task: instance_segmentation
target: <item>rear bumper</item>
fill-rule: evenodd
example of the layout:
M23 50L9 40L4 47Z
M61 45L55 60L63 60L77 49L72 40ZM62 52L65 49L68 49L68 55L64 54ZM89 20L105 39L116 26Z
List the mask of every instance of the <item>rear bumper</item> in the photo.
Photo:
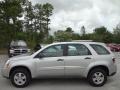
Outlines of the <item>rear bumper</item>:
M112 76L116 74L117 72L117 67L115 63L114 65L110 65L109 70L109 76Z

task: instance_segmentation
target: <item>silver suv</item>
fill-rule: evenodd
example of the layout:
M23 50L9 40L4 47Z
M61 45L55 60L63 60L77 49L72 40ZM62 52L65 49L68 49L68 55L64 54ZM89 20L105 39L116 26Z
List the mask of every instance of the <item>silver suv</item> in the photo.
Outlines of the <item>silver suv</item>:
M33 54L32 55L22 56L18 56L10 58L6 63L3 68L2 71L3 76L9 78L14 86L19 87L25 87L30 84L31 79L34 78L42 77L46 78L65 77L83 77L87 78L88 82L93 86L102 86L106 83L107 79L107 76L111 76L115 74L116 72L116 65L114 56L110 49L106 47L107 46L103 43L93 42L60 42L58 43L54 43L46 46L42 48Z

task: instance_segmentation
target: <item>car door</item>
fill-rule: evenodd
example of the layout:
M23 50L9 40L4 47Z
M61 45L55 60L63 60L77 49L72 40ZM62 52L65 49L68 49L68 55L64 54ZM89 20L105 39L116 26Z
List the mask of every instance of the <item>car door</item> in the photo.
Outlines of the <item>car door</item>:
M67 56L65 60L65 75L68 76L82 76L83 75L86 68L90 63L91 62L92 62L94 58L93 57L91 53L87 47L85 45L81 44L68 44L67 47Z
M64 49L64 45L54 45L52 46L51 46L41 51L38 55L36 60L37 70L38 76L41 76L46 77L44 76L51 77L60 76L64 76L64 52L63 54Z

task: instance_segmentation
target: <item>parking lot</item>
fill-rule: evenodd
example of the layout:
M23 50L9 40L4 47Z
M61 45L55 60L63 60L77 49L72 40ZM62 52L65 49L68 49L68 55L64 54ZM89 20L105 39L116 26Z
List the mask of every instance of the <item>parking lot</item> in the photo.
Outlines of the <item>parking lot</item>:
M115 76L108 78L108 80L106 84L102 87L94 87L90 86L86 80L87 79L80 78L82 79L74 79L76 78L72 79L40 79L34 80L33 79L32 84L25 88L20 89L13 86L12 85L9 80L6 79L1 76L1 72L0 75L0 90L97 90L95 89L100 90L120 90L120 53L115 53L117 65L118 67L117 74ZM5 62L8 58L7 55L0 55L0 69L2 68Z

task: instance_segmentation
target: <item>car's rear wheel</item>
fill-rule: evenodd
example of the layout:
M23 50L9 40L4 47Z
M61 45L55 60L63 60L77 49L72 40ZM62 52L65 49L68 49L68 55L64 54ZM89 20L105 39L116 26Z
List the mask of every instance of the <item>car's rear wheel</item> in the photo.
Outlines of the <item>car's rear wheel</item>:
M107 75L105 71L101 69L94 69L89 73L88 78L89 83L93 86L100 87L98 86L102 86L106 83L107 79Z
M31 77L29 73L26 69L20 68L19 68L15 70L11 73L10 79L13 85L17 87L21 88L25 87L29 85L31 80Z

